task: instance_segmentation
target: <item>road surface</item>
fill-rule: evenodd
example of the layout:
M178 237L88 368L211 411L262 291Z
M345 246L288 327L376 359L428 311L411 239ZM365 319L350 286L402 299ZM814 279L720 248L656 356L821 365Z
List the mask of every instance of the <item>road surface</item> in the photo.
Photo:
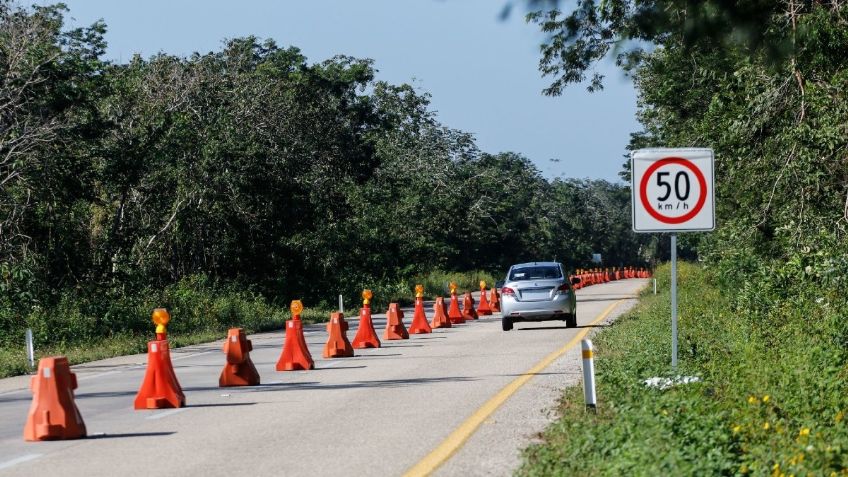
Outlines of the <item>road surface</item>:
M324 325L306 326L306 336L317 370L278 373L274 369L283 341L282 332L251 335L254 351L250 354L263 380L259 387L220 389L216 384L225 359L219 342L171 350L175 368L189 405L182 409L133 411L133 400L144 375L146 355L125 356L73 367L79 381L75 397L90 436L83 440L25 443L21 434L31 400L27 376L0 380L0 475L126 476L245 475L401 475L409 471L439 475L510 475L520 463L520 452L555 417L552 410L563 387L580 381L579 337L608 323L634 304L637 293L648 281L633 279L588 287L578 292L578 329L567 329L563 322L517 323L513 332L502 332L499 315L400 341L384 341L381 349L357 350L355 358L321 359L326 336ZM385 315L375 315L375 327L381 337ZM353 317L348 335L352 340L358 321ZM411 312L403 320L410 325Z

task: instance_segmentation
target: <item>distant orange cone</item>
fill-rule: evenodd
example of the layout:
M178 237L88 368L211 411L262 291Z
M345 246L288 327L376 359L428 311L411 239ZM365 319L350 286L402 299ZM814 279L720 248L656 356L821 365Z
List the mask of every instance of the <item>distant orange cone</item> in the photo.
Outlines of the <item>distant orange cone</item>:
M437 297L435 303L433 307L434 311L434 315L432 321L431 326L433 329L442 328L451 328L451 322L447 315L447 307L445 303L443 297Z
M81 415L75 403L73 390L77 388L77 382L75 374L71 372L67 357L49 357L39 360L38 374L31 378L30 385L33 395L33 399L29 411L23 434L24 440L29 441L76 439L86 436L86 428Z
M461 324L466 322L459 307L458 299L456 291L457 286L456 283L450 282L451 301L448 313L448 318L452 324Z
M146 409L177 408L185 406L185 397L174 372L170 357L168 341L164 340L148 341L148 363L145 377L134 401L135 410Z
M170 320L170 315L166 308L156 308L152 314L152 320L156 325L156 332L157 340L148 342L148 363L145 376L134 402L135 410L144 409L178 408L185 406L185 397L175 374L170 356L166 327Z
M329 336L323 352L323 358L349 357L353 357L354 353L353 348L347 337L346 332L348 328L342 312L331 313L331 319L327 326Z
M247 338L243 329L239 328L229 328L227 338L223 346L223 350L226 355L226 363L219 378L219 387L245 386L251 386L260 384L260 377L250 357L249 352L252 351L252 343Z
M423 304L424 286L419 284L415 286L416 295L413 319L409 329L409 334L422 334L431 333L432 329L427 320Z
M476 311L474 307L474 300L470 292L466 292L464 296L463 303L462 315L465 320L477 320L478 316Z
M295 300L291 302L292 319L286 321L286 330L285 339L281 355L276 365L276 371L310 370L314 368L314 361L308 348L303 332L303 326L300 316L303 306L300 300Z
M480 288L481 292L480 297L480 303L476 311L478 315L483 316L492 315L492 310L489 305L488 300L486 296L486 287L487 285L485 281L480 281Z
M387 312L387 322L385 331L383 337L384 340L392 340L409 339L409 334L403 322L403 313L400 309L398 303L391 303Z
M501 311L500 307L499 294L496 286L492 287L489 300L492 312L499 312Z
M353 348L357 349L372 348L380 348L381 344L373 325L371 313L370 302L372 295L372 291L365 289L362 294L363 300L363 306L360 310L360 315L358 328L352 344Z

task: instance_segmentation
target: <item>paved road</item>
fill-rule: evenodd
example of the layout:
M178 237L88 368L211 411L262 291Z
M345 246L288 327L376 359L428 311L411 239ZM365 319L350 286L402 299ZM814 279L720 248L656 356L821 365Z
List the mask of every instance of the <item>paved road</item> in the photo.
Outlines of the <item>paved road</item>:
M22 431L31 397L26 376L0 380L0 475L112 476L117 475L324 475L335 473L350 475L400 475L422 461L438 465L435 475L509 475L520 463L519 453L553 417L551 410L562 387L580 380L579 344L530 377L526 372L581 333L607 323L635 303L635 295L647 281L633 279L590 287L578 292L578 329L566 329L561 322L519 323L512 332L503 332L497 316L401 341L388 341L381 349L357 350L354 358L324 360L320 358L326 335L323 325L307 326L306 338L316 362L316 370L281 373L273 370L282 345L282 333L253 334L253 358L264 384L248 388L217 388L217 380L224 361L220 342L172 350L175 369L187 397L188 407L174 410L133 411L132 401L144 374L145 355L136 355L74 366L80 383L75 397L91 437L82 440L35 443L23 442ZM490 400L518 378L528 381L499 406ZM447 452L448 459L428 455L437 448ZM384 319L375 316L375 324L381 336ZM457 429L475 431L471 436L452 434ZM475 417L483 420L477 428L466 420ZM357 325L354 319L348 336L352 337ZM489 412L479 411L488 401Z

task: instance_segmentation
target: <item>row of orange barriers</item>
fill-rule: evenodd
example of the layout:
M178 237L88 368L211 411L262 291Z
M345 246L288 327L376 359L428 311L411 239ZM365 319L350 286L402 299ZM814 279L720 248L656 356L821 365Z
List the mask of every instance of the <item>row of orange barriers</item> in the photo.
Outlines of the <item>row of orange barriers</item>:
M575 274L570 277L573 283L573 278L580 278L580 280L573 288L580 289L588 286L605 283L618 280L636 278L651 278L651 272L644 268L626 267L615 267L613 268L599 268L584 270L579 268Z
M66 357L50 357L39 360L38 373L30 379L33 398L24 430L24 440L31 441L80 438L86 435L85 425L73 397L78 384ZM423 286L417 285L413 319L408 330L403 321L403 312L397 303L389 304L383 340L408 340L411 334L431 333L433 329L448 328L500 311L500 296L496 287L487 291L486 282L480 282L480 302L477 307L470 291L462 295L462 308L455 283L450 284L450 306L443 297L437 297L433 305L433 317L429 321L424 309ZM180 408L186 406L186 399L173 368L167 337L167 326L171 317L167 309L159 308L153 311L152 320L156 326L156 339L148 343L148 362L144 378L134 401L134 409ZM379 348L383 345L373 326L370 302L372 295L370 290L363 290L363 305L360 310L358 330L352 342L347 337L348 325L342 313L332 313L327 327L328 339L323 350L324 358L353 357L356 349ZM226 360L219 378L219 387L260 385L260 376L250 357L252 345L242 328L231 328L223 345ZM291 303L292 318L286 322L284 343L275 369L279 371L314 370L315 365L305 339L301 317L303 306L299 299ZM582 279L577 288L622 278L647 277L645 270L624 269L620 270L578 271L577 276Z

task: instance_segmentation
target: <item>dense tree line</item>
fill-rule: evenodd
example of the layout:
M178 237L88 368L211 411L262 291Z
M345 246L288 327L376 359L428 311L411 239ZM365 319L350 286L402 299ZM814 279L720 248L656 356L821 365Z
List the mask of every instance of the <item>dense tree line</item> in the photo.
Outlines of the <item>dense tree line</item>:
M736 294L759 303L780 303L799 283L804 290L812 282L825 289L844 290L848 268L846 238L848 219L848 102L844 96L848 85L848 3L833 1L745 1L739 2L667 0L636 2L630 0L580 1L571 9L534 11L528 18L551 36L542 51L541 70L554 81L545 92L557 96L565 86L584 80L596 62L615 51L618 63L634 78L639 94L639 118L645 130L633 135L630 147L667 146L671 147L702 146L715 148L718 228L713 234L689 236L689 246L709 263L720 267ZM603 87L603 77L594 75L590 87ZM738 287L749 278L753 284Z
M607 264L618 265L651 258L650 251L629 230L629 193L622 185L596 180L546 180L530 160L516 153L491 154L479 151L471 135L442 125L429 107L429 97L407 85L392 85L376 79L371 60L341 56L310 64L298 49L251 37L229 40L220 51L184 58L163 54L122 63L105 61L104 23L67 31L63 25L63 6L24 8L0 1L0 302L0 314L16 333L32 313L46 313L60 301L88 297L82 314L95 319L109 313L109 301L197 276L249 289L280 302L293 297L315 298L433 269L458 270L484 269L500 274L510 262L558 258L573 267L587 265L593 251L603 253Z
M705 268L694 274L681 273L682 290L696 282L703 294L682 298L682 316L692 318L681 326L681 366L672 372L703 377L703 387L675 388L658 395L637 390L636 380L668 371L667 364L635 349L625 361L611 360L614 371L599 370L599 382L612 382L606 419L576 424L597 447L586 452L586 441L568 442L568 428L560 426L553 445L595 456L602 469L626 469L625 473L687 475L833 475L846 472L848 432L844 419L848 408L848 300L848 3L843 1L683 0L579 0L563 12L545 11L530 16L551 36L543 51L542 70L552 76L551 94L589 74L595 61L614 52L635 81L639 94L639 118L645 129L633 137L631 146L711 146L716 151L717 229L710 234L687 234L688 247L700 256ZM556 465L574 458L553 452L542 458ZM662 439L644 444L638 432L645 431ZM615 399L617 391L630 396L630 404ZM655 459L663 440L668 446L661 459ZM593 87L601 87L604 78L594 77ZM640 406L656 397L655 408ZM666 325L656 321L653 330L663 330ZM578 459L575 468L591 468Z

